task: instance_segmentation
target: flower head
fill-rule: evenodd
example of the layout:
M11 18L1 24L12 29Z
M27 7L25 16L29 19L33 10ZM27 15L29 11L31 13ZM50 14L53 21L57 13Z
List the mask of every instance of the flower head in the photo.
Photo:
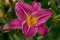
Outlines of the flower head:
M10 22L9 23L10 28L15 29L22 28L23 34L24 32L24 37L27 38L34 36L38 31L41 35L45 36L47 34L48 30L48 29L45 24L46 21L51 17L52 13L52 12L46 9L41 8L41 3L39 2L33 1L32 5L26 4L28 3L21 2L17 2L15 6L16 14L18 18L13 20Z
M24 35L26 38L34 36L38 31L42 36L43 34L43 36L47 34L48 30L48 29L44 23L50 18L52 13L50 13L52 12L46 9L42 9L41 7L41 3L39 2L34 1L32 4L33 5L26 4L28 3L21 2L17 2L15 6L16 12L17 17L21 20L19 21L22 21L22 28Z

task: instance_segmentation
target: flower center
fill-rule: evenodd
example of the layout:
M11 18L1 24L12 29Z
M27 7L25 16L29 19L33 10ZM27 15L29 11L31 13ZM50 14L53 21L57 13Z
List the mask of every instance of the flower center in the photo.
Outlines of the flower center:
M33 16L29 15L28 15L26 19L27 23L28 26L31 27L37 22L37 18Z

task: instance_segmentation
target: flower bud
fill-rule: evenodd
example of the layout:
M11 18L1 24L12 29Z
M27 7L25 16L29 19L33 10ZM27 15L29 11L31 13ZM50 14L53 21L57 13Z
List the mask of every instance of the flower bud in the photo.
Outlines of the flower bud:
M10 6L11 6L11 4L9 0L5 0L5 5Z
M60 9L60 6L57 7Z
M58 15L54 18L54 21L57 26L60 26L60 14Z
M10 6L14 4L19 1L24 1L22 0L5 0L5 5Z
M4 3L5 0L0 0L0 3Z
M4 17L3 16L3 14L0 8L0 18Z
M13 4L19 1L24 1L22 0L9 0L11 4L12 3Z

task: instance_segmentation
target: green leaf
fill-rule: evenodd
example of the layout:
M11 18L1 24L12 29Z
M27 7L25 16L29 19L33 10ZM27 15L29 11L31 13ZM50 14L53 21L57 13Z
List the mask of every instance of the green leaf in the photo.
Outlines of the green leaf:
M0 33L0 40L3 40L3 35L4 34Z

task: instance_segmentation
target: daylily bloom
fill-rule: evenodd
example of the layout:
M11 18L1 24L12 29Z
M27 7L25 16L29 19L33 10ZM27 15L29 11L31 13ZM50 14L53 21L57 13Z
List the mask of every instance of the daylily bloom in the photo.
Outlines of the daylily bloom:
M28 3L21 2L17 2L15 6L16 14L18 18L14 19L10 22L9 22L8 26L9 24L9 28L14 29L20 29L21 28L24 34L24 37L27 38L31 37L35 35L36 35L37 31L38 32L42 35L44 36L48 33L48 29L46 25L45 24L46 21L51 17L52 13L52 12L46 9L41 8L41 3L39 2L33 1L32 5L26 4Z

